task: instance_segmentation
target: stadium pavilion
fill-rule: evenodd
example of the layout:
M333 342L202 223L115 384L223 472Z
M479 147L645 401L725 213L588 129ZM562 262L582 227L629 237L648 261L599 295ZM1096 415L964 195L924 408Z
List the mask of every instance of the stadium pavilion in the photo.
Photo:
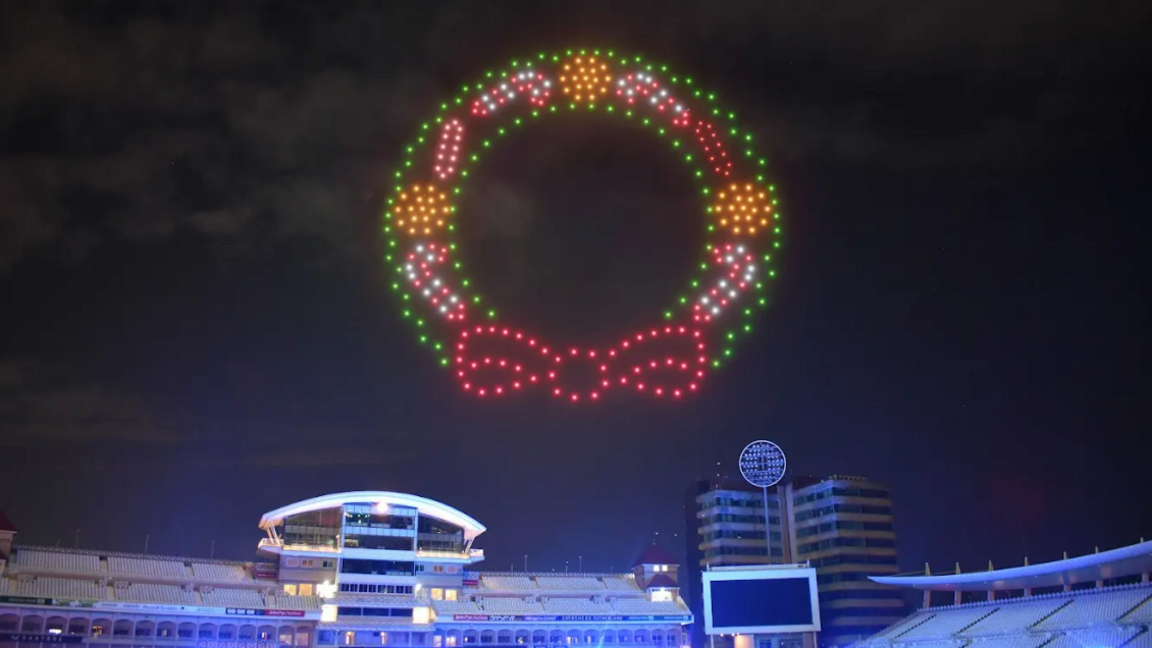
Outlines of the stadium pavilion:
M1001 569L966 573L930 574L872 577L877 582L923 592L924 607L868 639L854 644L854 648L1152 648L1152 582L1152 542L1141 542L1135 545L1046 563ZM948 598L948 605L930 605L940 597Z
M631 645L667 648L684 646L692 617L679 594L678 569L661 551L647 551L629 573L587 573L475 572L472 567L483 560L483 551L472 546L485 527L456 508L423 497L391 492L368 491L325 495L266 512L258 526L266 533L257 550L268 562L242 562L14 545L15 528L5 519L0 534L0 648L37 648L51 644L78 644L96 648L309 648L316 646L390 646L436 648L520 646Z

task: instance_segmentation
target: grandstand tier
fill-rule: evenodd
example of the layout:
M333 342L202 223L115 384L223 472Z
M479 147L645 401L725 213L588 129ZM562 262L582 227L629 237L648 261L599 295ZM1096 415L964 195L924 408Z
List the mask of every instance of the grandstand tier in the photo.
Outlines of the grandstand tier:
M108 570L111 575L120 575L141 576L163 578L183 578L191 575L185 563L171 560L144 558L134 558L119 556L108 556L107 560Z
M94 554L71 552L53 551L22 548L16 552L13 563L22 570L35 571L45 571L67 573L98 573L102 571L99 556Z
M538 601L529 601L523 598L501 597L484 597L479 602L480 608L485 612L493 614L529 615L534 614L540 614L545 611Z
M501 574L482 574L479 580L479 584L481 588L504 591L531 590L537 588L536 582L527 576L520 576Z
M616 610L606 601L596 601L585 598L562 598L552 597L543 599L543 605L545 613L584 615L600 615L615 614Z
M200 595L204 605L229 607L234 606L254 608L264 608L264 601L258 592L253 590L222 588L209 588L200 589Z
M563 577L553 576L537 576L535 580L539 589L544 590L571 591L592 591L605 589L604 583L599 579L595 577L585 576Z
M177 586L145 583L133 583L114 587L114 596L116 600L152 603L159 603L195 605L199 603L194 592Z
M913 648L929 648L941 642L959 642L970 648L988 648L1040 646L1051 648L1066 645L1081 648L1088 646L1128 646L1125 642L1149 633L1148 623L1130 619L1130 613L1152 600L1152 584L1086 590L952 606L942 606L919 610L884 631L856 644L857 648L874 648L894 646Z
M240 582L253 580L251 575L243 564L227 563L214 563L192 562L191 566L193 575L197 580L227 582Z
M535 648L570 648L576 644L683 648L685 624L692 618L679 596L674 572L655 575L641 566L622 574L475 572L470 567L484 558L471 544L486 528L463 512L426 498L398 493L365 491L321 496L269 511L258 523L265 536L257 547L261 563L23 546L5 549L0 569L0 648L45 648L46 644L69 643L75 648L287 648L446 648L531 646Z

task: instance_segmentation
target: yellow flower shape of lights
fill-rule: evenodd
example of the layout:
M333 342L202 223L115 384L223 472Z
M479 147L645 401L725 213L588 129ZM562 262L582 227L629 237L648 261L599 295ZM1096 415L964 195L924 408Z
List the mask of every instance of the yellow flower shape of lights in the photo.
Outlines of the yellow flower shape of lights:
M563 94L571 97L574 101L591 103L607 94L611 79L607 64L593 55L583 56L578 55L571 58L563 64L559 78Z
M715 201L711 206L711 212L718 225L737 235L745 234L754 236L759 230L768 228L772 208L766 192L749 183L743 184L733 183L728 187L717 192Z
M447 194L431 184L425 185L415 184L399 194L391 210L396 228L411 235L429 235L438 230L444 228L454 208L447 200Z

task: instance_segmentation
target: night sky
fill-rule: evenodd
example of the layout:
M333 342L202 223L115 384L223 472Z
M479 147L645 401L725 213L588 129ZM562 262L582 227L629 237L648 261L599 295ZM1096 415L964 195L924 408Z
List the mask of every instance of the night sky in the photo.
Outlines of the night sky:
M740 447L758 437L779 442L796 473L864 475L892 485L903 568L1006 566L1128 544L1152 535L1147 454L1137 451L1152 422L1148 241L1149 189L1149 3L1021 1L450 3L446 2L184 3L117 1L0 4L0 503L29 543L79 545L133 551L187 554L252 558L260 513L306 497L343 490L380 489L418 493L456 506L488 525L486 569L537 569L622 569L657 535L680 556L684 546L683 496L691 480L733 470ZM480 402L464 394L401 320L383 263L380 219L389 173L417 125L462 83L515 57L577 46L637 51L700 79L759 133L788 218L784 258L771 306L734 362L688 403L629 401L574 408L539 397ZM488 158L460 215L465 258L477 283L509 319L573 343L601 341L659 314L680 290L701 244L700 203L664 144L616 122L551 121Z

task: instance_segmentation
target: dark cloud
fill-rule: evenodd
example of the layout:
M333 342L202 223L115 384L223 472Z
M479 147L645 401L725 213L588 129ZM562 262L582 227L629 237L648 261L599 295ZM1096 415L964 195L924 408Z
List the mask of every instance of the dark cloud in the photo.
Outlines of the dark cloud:
M86 383L69 377L68 368L31 360L2 360L0 364L0 437L5 445L16 445L32 441L69 443L84 442L122 442L173 443L178 437L174 431L157 422L151 415L140 397L95 383Z
M1072 150L1125 124L1090 122L1071 129L1089 94L1134 64L1142 50L1133 36L1148 19L1146 3L1105 3L1089 10L1074 3L920 3L903 0L876 3L702 2L680 1L649 7L591 2L545 8L509 2L498 7L443 2L423 7L354 2L329 11L310 4L177 5L150 3L81 6L49 2L7 9L0 26L5 45L0 62L0 271L48 243L63 243L68 256L77 257L110 237L143 243L166 239L182 229L217 239L243 240L255 236L315 237L332 253L362 257L373 249L372 222L380 207L384 170L399 138L431 103L476 67L551 41L591 35L624 48L630 44L691 68L730 67L719 60L738 61L728 94L763 95L751 119L764 133L771 152L785 158L822 158L907 167L1005 164L1058 147ZM952 131L917 132L927 112L935 125L952 119ZM992 96L1024 87L1024 100ZM924 100L908 103L902 97L919 92Z

